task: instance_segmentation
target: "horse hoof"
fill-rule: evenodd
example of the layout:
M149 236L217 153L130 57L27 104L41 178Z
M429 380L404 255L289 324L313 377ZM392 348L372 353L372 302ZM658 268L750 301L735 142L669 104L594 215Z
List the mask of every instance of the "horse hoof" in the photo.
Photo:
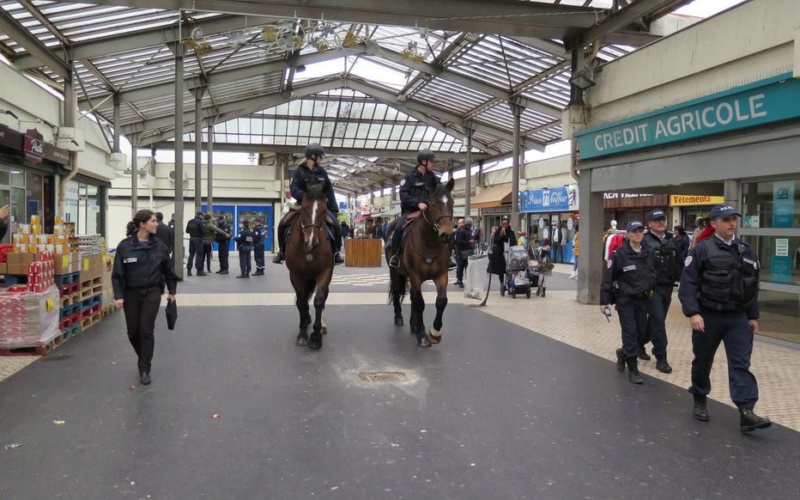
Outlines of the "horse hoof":
M317 350L322 348L322 340L321 335L313 335L312 333L312 335L308 342L308 346L310 349Z
M437 331L433 329L432 328L428 334L428 338L432 344L436 345L441 343L442 339L441 331Z
M320 331L321 335L326 335L328 331L327 328L328 327L322 327Z
M404 325L404 321L402 317L395 317L394 320L394 324L397 326L402 326Z
M427 335L425 336L419 337L417 338L418 346L421 347L431 347L431 343Z
M308 338L305 336L298 336L296 340L296 346L300 346L303 347L308 345Z

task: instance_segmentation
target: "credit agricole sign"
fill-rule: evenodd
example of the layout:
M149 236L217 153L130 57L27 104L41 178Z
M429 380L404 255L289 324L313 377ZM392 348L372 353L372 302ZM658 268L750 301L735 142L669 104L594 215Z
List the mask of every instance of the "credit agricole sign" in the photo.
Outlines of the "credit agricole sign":
M588 159L670 143L800 117L800 82L787 74L698 99L660 110L576 133L581 159Z

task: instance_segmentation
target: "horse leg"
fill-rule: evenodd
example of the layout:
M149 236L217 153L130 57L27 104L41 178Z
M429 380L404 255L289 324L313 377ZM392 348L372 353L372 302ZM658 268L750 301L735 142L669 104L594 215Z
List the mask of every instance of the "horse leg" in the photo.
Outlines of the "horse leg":
M432 328L428 334L428 338L432 344L439 344L441 341L441 333L443 321L442 319L444 310L446 308L448 301L446 292L447 288L448 276L446 273L437 278L435 282L437 290L436 307L436 314Z
M318 287L314 300L315 314L315 320L312 333L309 339L308 347L312 349L320 349L322 346L322 317L328 293L328 287L323 284Z
M404 323L401 304L403 297L405 294L405 277L400 275L399 270L390 267L390 286L391 288L390 293L392 300L394 311L394 324L397 326L403 326Z
M305 291L300 283L295 284L293 279L293 285L295 285L296 297L296 306L298 310L300 318L299 332L296 339L296 346L308 346L308 335L307 331L310 323L309 306Z
M431 343L425 331L423 316L425 305L421 289L421 281L417 278L411 278L411 308L412 328L416 327L413 332L417 337L418 346L423 347L430 347Z

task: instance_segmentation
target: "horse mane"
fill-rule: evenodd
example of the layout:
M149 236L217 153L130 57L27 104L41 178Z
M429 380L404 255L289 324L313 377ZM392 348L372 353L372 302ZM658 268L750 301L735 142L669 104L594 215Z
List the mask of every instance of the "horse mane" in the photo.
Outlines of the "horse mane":
M307 185L304 199L307 199L317 201L327 201L327 194L324 188L324 185L319 183L312 183Z
M439 183L433 191L431 192L430 199L440 199L443 195L446 196L451 197L450 193L447 189L445 183Z

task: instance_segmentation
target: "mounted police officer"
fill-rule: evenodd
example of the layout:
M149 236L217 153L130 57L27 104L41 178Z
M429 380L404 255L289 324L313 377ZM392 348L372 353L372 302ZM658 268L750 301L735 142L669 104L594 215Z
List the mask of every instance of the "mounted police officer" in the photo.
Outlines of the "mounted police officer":
M681 265L680 252L671 233L666 230L667 221L665 212L659 208L648 212L648 230L644 235L643 243L651 248L655 254L655 266L657 274L657 282L650 305L647 327L644 333L639 339L639 359L648 360L652 359L646 353L645 345L651 340L653 344L653 353L656 358L656 369L663 373L671 373L672 369L667 360L667 348L668 342L665 324L666 316L671 303L673 288L680 277Z
M753 410L758 398L757 378L749 371L753 346L753 338L758 329L759 310L757 300L758 296L760 264L757 256L750 247L736 237L738 211L730 205L717 205L710 211L710 218L715 234L697 244L686 257L679 287L679 297L684 315L690 319L694 357L691 374L692 386L688 391L694 395L693 415L697 420L708 421L707 396L711 391L710 375L713 359L720 342L724 342L727 356L730 396L740 411L740 428L743 433L770 427L770 420L756 415Z
M422 150L417 153L417 167L408 173L400 183L401 215L395 223L391 242L392 256L389 263L390 267L398 268L400 264L400 258L399 254L401 245L403 226L409 214L418 211L425 210L431 193L441 182L433 171L435 167L435 154L428 150Z
M266 231L260 220L255 220L253 231L254 236L253 249L254 258L256 266L256 271L252 276L263 276L265 267L264 255Z
M656 283L655 254L647 245L643 245L644 227L639 221L630 221L627 227L627 241L614 252L608 262L608 266L601 285L600 309L603 313L610 304L615 303L622 331L622 348L616 350L618 372L624 372L626 364L629 370L629 382L642 385L643 380L638 370L638 338L646 328L649 305Z
M328 174L319 163L325 155L324 149L318 144L310 144L305 149L305 158L298 166L294 173L290 187L292 195L296 201L296 205L300 206L305 194L301 186L318 183L322 185L326 181L330 182ZM338 207L333 189L328 190L327 213L333 222L330 226L334 234L333 244L335 249L334 258L334 264L340 264L344 262L340 252L342 243L341 228L337 221ZM286 216L280 222L278 228L279 252L273 257L273 263L280 264L284 260L286 232Z

